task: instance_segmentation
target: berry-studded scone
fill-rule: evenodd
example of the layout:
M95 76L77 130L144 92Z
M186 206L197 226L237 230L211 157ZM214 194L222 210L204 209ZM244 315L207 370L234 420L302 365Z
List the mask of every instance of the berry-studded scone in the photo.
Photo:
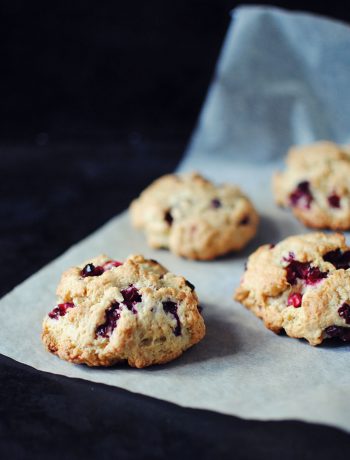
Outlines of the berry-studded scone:
M140 368L154 364L166 363L178 357L188 348L200 341L205 336L205 327L194 286L183 277L172 274L154 260L148 260L140 255L128 257L124 263L113 261L105 255L101 255L80 266L75 267L64 272L57 289L58 303L43 321L42 341L48 350L63 359L75 363L82 363L92 366L109 366L125 360L132 366Z
M325 141L306 146L291 148L287 156L287 167L285 172L275 174L273 182L274 195L277 203L282 206L291 208L294 214L304 225L314 228L327 228L335 230L350 229L350 153L348 148Z
M264 321L266 327L277 333L284 329L288 336L299 338L306 338L312 346L319 344L326 338L338 337L344 341L350 341L350 248L346 245L344 236L340 234L308 233L310 234L289 237L276 245L264 245L259 248L249 257L247 267L240 284L235 293L235 299L242 303Z
M232 251L242 249L255 234L258 222L258 216L251 202L237 187L227 184L216 186L197 173L179 175L168 175L161 177L144 190L140 197L133 201L130 207L132 222L135 227L144 230L150 246L156 248L168 248L177 255L191 259L208 260Z

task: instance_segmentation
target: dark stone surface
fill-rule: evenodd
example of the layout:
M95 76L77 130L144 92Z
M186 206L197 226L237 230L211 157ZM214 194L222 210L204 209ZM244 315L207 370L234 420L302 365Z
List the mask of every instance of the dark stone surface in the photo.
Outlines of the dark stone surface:
M126 207L129 203L152 179L174 169L187 143L209 83L234 2L224 0L206 1L91 2L26 2L17 0L4 1L0 5L1 102L0 107L0 248L2 259L0 266L0 290L3 294ZM278 422L247 421L205 411L187 409L115 388L43 373L0 356L0 457L5 459L140 458L330 459L345 458L350 448L350 436L336 429L292 421ZM316 11L349 21L350 13L345 2L295 2L272 2L277 5Z

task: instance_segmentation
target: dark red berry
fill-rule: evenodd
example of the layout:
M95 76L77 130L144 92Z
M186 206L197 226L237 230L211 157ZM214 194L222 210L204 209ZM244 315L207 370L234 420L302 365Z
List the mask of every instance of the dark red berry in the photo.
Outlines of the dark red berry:
M169 210L165 212L164 219L170 227L172 225L173 221L173 217L170 211L171 210Z
M47 315L52 319L57 319L60 317L65 316L66 313L69 308L71 308L75 307L74 303L70 302L66 302L66 303L59 304Z
M211 202L211 206L214 208L218 208L222 206L221 202L218 198L214 198Z
M326 335L330 338L338 338L345 342L350 342L350 328L342 327L333 325L326 328L325 331Z
M107 338L111 336L113 331L116 327L121 314L122 309L124 305L131 311L135 314L138 313L134 306L138 303L141 302L142 298L137 289L132 285L128 286L130 287L120 291L123 297L123 302L120 303L116 301L112 303L110 307L106 310L105 317L105 322L96 329L96 335L102 337Z
M337 249L326 253L323 257L323 259L327 262L333 264L336 269L348 269L350 266L350 251L347 251L343 252L339 249Z
M124 299L122 303L123 304L131 311L136 315L137 311L135 307L136 304L141 302L142 301L142 297L139 293L136 287L132 285L128 286L130 287L120 291Z
M250 221L250 219L248 215L245 216L240 220L239 225L248 225Z
M294 306L292 307L297 308L301 307L302 301L302 294L298 293L292 293L288 296L288 300L287 302L288 306Z
M91 263L89 264L88 264L82 269L81 274L82 277L99 276L103 274L104 270L105 269L101 266L93 266L95 265Z
M336 208L340 208L340 198L337 194L333 193L332 195L328 196L328 202L331 207Z
M350 324L350 305L346 303L342 303L344 304L338 309L338 312L339 316L345 320L346 324Z
M104 271L107 271L115 267L119 267L119 266L123 265L121 262L113 260L110 260L106 262L102 265L102 269L103 267Z
M305 281L306 281L306 284L310 284L311 285L316 283L320 281L328 276L328 273L326 272L321 272L321 270L317 267L310 267L309 270L309 272Z
M175 336L177 336L181 335L181 325L179 317L177 311L177 304L171 301L166 301L162 303L164 311L173 315L176 320L177 324L174 330L173 331Z
M321 270L317 267L311 267L310 262L301 262L292 260L286 268L286 273L287 281L292 285L296 284L298 278L306 282L306 284L312 285L318 282L322 279L327 277L328 273L319 271Z
M308 209L310 208L310 205L313 200L313 196L310 190L310 185L308 181L303 181L298 184L296 188L290 195L290 202L292 206L295 206Z
M120 316L120 304L117 302L113 302L110 307L106 310L105 315L105 322L101 325L97 327L96 331L96 335L105 338L109 338L112 334L117 325L117 321L119 320Z

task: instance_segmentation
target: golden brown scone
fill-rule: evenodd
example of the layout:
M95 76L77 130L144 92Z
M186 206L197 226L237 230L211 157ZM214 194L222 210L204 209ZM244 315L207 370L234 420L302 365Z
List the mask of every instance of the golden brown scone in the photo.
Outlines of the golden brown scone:
M287 167L285 172L276 173L273 179L273 187L276 203L282 206L291 208L294 214L304 225L314 228L327 228L335 230L345 230L350 228L350 153L348 147L340 146L331 142L324 141L309 145L290 148L287 157Z
M350 341L350 248L346 245L344 236L340 234L308 233L310 234L294 236L287 238L276 245L264 245L259 248L249 257L247 267L240 284L235 293L234 298L243 304L264 321L266 327L277 333L283 329L291 337L307 339L311 345L318 345L326 338L337 337L345 341Z
M59 300L57 306L44 318L43 325L42 340L47 349L62 359L78 364L83 363L89 366L110 366L118 362L127 361L129 365L140 368L152 365L165 363L178 357L188 348L200 341L205 336L205 323L199 311L198 298L192 284L183 277L172 274L156 261L146 259L140 255L130 256L122 263L114 261L105 255L101 255L80 266L74 267L64 272L57 289Z
M258 223L258 215L249 199L237 187L230 185L224 185L216 186L197 173L178 175L167 175L160 178L147 187L140 196L131 203L130 210L132 222L135 227L144 230L150 246L156 248L168 248L177 255L191 259L204 260L209 260L232 251L242 249L255 234Z

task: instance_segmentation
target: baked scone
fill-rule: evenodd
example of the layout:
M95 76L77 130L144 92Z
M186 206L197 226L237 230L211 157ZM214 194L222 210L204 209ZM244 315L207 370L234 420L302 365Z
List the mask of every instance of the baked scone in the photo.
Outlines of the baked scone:
M144 230L149 244L152 248L168 248L177 255L191 259L208 260L244 247L255 234L258 222L258 215L249 199L242 193L238 187L226 184L217 186L196 173L178 175L166 175L156 180L141 193L140 197L133 201L130 208L132 222L135 227Z
M149 365L166 363L180 356L185 350L201 340L205 334L205 324L199 310L198 299L193 285L183 277L174 275L154 260L149 260L140 255L130 256L122 263L114 261L105 255L101 255L80 266L68 269L63 275L57 289L59 300L57 306L44 318L43 325L42 339L47 350L57 355L62 359L75 363L83 363L89 366L109 366L122 361L127 361L130 366L141 368Z
M346 245L344 236L340 234L308 233L310 234L294 236L287 238L276 245L264 245L259 248L249 257L247 267L240 284L235 293L234 298L243 304L264 321L266 327L277 333L283 329L291 337L307 339L311 345L318 345L326 338L338 337L344 341L350 341L350 248Z
M289 150L286 161L287 165L285 172L276 173L273 180L273 186L275 199L278 205L291 208L294 214L304 225L314 228L327 228L335 230L345 230L350 228L350 152L348 147L340 146L331 142L323 141L311 145L294 147Z

